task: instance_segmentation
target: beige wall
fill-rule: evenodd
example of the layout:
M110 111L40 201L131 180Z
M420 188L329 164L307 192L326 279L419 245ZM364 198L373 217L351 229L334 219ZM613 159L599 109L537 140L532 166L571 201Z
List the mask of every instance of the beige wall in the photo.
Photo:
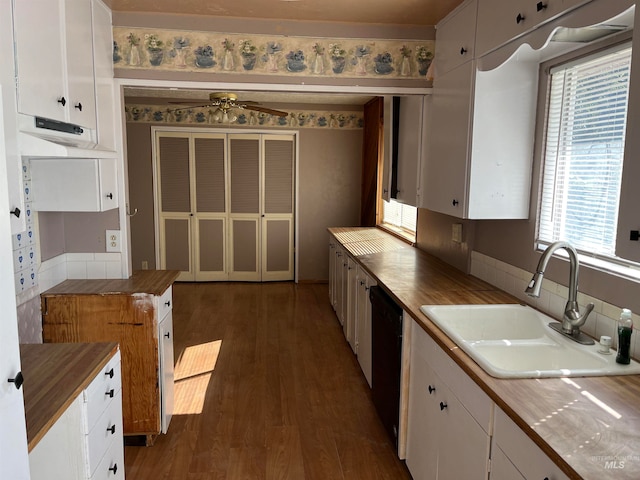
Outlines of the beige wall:
M109 211L100 213L84 212L39 212L38 219L40 242L41 260L44 261L64 253L106 253L106 246L105 242L106 230L119 230L119 219L118 208Z
M299 281L327 281L328 277L328 227L358 225L359 220L362 143L362 130L327 130L312 128L299 130L299 183L298 187L299 223L296 227L299 233ZM131 220L132 262L134 270L141 268L142 260L147 261L150 269L155 268L155 248L151 145L151 124L127 123L127 151L129 170L130 207L139 211Z

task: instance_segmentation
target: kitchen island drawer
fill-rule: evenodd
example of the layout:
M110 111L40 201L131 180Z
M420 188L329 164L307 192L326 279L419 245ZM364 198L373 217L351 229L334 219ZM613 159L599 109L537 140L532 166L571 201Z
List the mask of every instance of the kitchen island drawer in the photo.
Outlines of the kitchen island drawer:
M111 401L108 407L102 414L94 426L86 436L88 456L88 471L90 478L94 475L100 463L110 449L112 441L122 442L122 403L121 392L118 392ZM125 465L122 465L123 470Z
M158 315L157 319L160 321L165 317L168 312L172 310L173 305L172 294L172 287L170 286L161 296L155 297L158 303L157 307Z
M121 390L121 372L120 351L107 364L91 383L87 389L83 393L86 406L86 425L87 431L91 431L98 419Z
M125 480L124 449L117 441L114 441L98 465L90 480Z

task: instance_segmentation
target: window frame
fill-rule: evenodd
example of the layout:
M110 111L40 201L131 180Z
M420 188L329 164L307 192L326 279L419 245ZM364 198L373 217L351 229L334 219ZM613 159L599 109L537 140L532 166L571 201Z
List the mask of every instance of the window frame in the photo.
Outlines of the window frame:
M617 49L622 49L635 46L632 36L632 32L625 32L615 38L589 45L577 50L546 61L540 64L540 71L538 107L538 119L535 146L538 169L536 177L538 181L537 189L533 189L537 195L534 212L535 226L533 233L533 242L534 250L540 252L547 248L551 242L539 239L539 237L544 178L546 137L549 105L549 97L551 89L551 72L561 66L583 61L596 55ZM640 280L640 252L637 258L625 258L618 256L621 237L624 233L624 229L621 225L620 218L624 206L623 201L630 196L625 190L625 172L628 171L627 166L632 160L628 145L630 137L626 135L622 166L622 177L618 203L619 214L616 229L616 239L613 256L598 254L578 249L579 261L597 270L634 280ZM632 66L630 78L626 133L632 133L634 124L628 120L633 116L632 92L635 78L633 66L634 61L638 56L638 52L632 51ZM558 251L559 256L563 257L563 252Z

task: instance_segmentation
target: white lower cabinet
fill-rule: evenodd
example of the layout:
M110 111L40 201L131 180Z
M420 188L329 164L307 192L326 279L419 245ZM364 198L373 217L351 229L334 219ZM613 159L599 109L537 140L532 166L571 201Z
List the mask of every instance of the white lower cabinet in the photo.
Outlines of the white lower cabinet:
M351 256L347 256L346 287L346 302L345 315L343 329L346 338L354 353L357 353L356 346L356 324L357 320L356 316L357 298L357 263Z
M490 437L493 403L435 343L418 324L414 324L412 330L406 462L414 480L433 479L487 479L490 447Z
M371 318L372 314L369 296L369 291L371 287L376 285L376 281L372 277L368 275L364 269L358 266L356 277L356 315L355 338L357 359L368 383L370 387L372 383L372 322Z
M174 360L173 333L172 310L169 310L162 319L159 324L159 354L160 368L159 375L161 398L161 427L162 433L167 433L174 409ZM171 287L169 290L169 300L171 297Z
M523 478L528 479L565 480L569 479L560 469L501 409L496 407L492 451L491 480L511 480Z
M122 403L119 351L97 375L86 389L82 391L29 454L31 480L59 480L82 479L95 480L100 479L119 480L124 479L124 455L122 421Z
M406 463L414 480L453 480L466 479L517 480L524 479L569 480L559 468L480 388L435 342L418 324L412 325Z

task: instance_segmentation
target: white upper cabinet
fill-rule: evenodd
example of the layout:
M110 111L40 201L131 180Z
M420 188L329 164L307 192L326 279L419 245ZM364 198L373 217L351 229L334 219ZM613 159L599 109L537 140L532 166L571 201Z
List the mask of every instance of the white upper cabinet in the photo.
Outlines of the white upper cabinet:
M454 68L474 58L476 29L477 1L473 1L464 3L437 26L437 37L435 59L436 74L439 75L445 74Z
M528 219L529 207L531 164L533 155L533 139L535 103L537 87L537 63L515 59L487 72L477 71L477 61L466 62L443 74L439 70L435 79L427 130L428 155L422 181L424 196L421 206L437 212L461 218L480 219ZM446 18L437 30L437 43L440 35L455 36L448 29L451 24ZM465 27L457 25L461 33L474 28L474 23ZM455 10L456 17L461 13ZM471 4L464 4L469 9Z
M56 0L36 0L27 2L14 0L14 32L16 47L16 66L18 81L18 112L64 121L68 111L68 96L65 85L63 35L62 25L63 21L63 4Z
M35 211L100 212L118 208L117 171L116 159L50 159L44 158L30 160L32 182L33 198L32 206Z
M483 0L479 3L478 12L476 47L476 57L481 56L530 31L580 5L587 3L592 0Z
M396 200L401 203L418 207L419 175L424 155L424 128L425 100L424 96L405 96L400 98L398 139L397 176L397 183Z
M92 3L87 0L65 0L65 35L67 75L69 102L69 122L91 128L96 128L95 84L94 79L92 14Z
M116 104L114 95L113 44L112 21L111 11L101 0L94 0L92 4L93 24L93 54L95 74L96 113L98 142L101 148L108 150L115 150L116 141L115 122L115 114Z
M96 129L91 4L90 0L34 0L30 1L14 1L14 27L19 113L47 118L65 122L71 122L90 129Z

